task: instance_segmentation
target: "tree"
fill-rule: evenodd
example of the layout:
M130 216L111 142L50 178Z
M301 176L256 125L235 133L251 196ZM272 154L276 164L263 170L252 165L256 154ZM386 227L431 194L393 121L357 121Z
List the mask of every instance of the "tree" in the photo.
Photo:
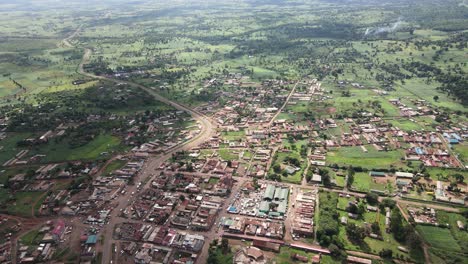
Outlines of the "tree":
M346 227L346 232L349 239L357 243L362 243L366 235L365 229L362 227L360 227L353 223L349 223Z
M354 170L352 166L350 166L349 168L348 166L347 177L347 187L351 187L354 181L354 174L355 174Z
M395 239L400 242L404 241L406 236L405 228L404 228L401 214L398 208L394 208L391 213L390 224L390 229Z
M407 244L411 251L412 250L417 250L421 248L422 243L421 239L415 231L414 233L414 229L411 228L411 230L406 236L406 240Z
M331 185L331 180L329 175L327 173L326 175L322 175L322 181L323 185L327 187ZM310 179L309 180L310 182Z
M366 211L366 205L365 207L364 203L361 202L357 207L357 212L362 218L365 213Z
M350 203L348 207L346 209L347 212L354 214L358 214L358 208L354 203Z
M379 196L377 194L373 193L367 193L365 199L366 197L366 201L370 204L373 205L378 204L378 200Z
M436 100L436 103L439 99L439 96L437 95L436 94L433 98L435 102Z
M381 257L386 259L390 259L392 258L393 252L391 249L383 249L379 252L379 256L381 256Z
M253 181L253 186L256 190L260 187L258 183L258 179L256 178L254 178Z
M451 176L458 182L456 183L463 183L464 181L464 176L461 174L458 173Z
M275 164L273 167L273 171L276 173L280 173L281 171L281 166L279 164Z
M381 234L380 226L378 222L373 222L371 225L372 234L373 233L378 235L382 235Z
M386 199L383 199L379 206L381 211L384 212L386 207L391 208L389 209L393 209L396 205L396 202L393 200L388 198L384 198Z
M346 252L339 247L339 246L333 243L328 247L330 251L330 253L331 255L336 258L343 259L346 257Z
M230 251L229 244L228 240L225 238L223 238L221 242L221 246L220 247L224 255L225 255Z

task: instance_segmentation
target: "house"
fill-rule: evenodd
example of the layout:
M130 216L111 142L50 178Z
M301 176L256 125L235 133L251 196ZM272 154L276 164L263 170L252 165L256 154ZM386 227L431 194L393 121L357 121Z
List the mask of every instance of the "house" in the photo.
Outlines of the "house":
M352 256L348 256L347 259L348 263L352 263L365 264L372 264L372 260L358 257Z
M97 241L97 236L95 235L92 235L88 236L88 237L85 243L85 244L90 245L95 245Z
M371 177L385 177L386 175L386 173L384 172L370 171L369 174Z
M398 178L406 178L411 179L415 176L414 175L413 173L403 172L395 172L395 176Z
M346 225L347 225L348 220L347 217L343 216L342 216L340 220L341 224Z
M322 176L317 174L313 174L312 179L311 177L311 182L317 183L321 183L322 181Z
M269 242L261 240L254 239L252 245L255 247L260 248L266 250L277 252L281 251L280 250L280 244L275 243L271 242Z
M251 258L252 258L256 261L257 261L263 258L263 253L259 248L253 247L249 247L246 251L246 255Z

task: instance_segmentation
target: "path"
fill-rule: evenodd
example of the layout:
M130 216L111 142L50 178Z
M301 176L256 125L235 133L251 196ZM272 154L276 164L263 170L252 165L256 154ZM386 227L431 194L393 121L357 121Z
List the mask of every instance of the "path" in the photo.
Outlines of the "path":
M281 113L288 103L291 97L294 93L296 88L299 83L299 82L300 81L296 82L296 83L286 99L283 105L282 106L276 113L272 118L268 124L268 127L272 127L271 126L276 119L279 114Z

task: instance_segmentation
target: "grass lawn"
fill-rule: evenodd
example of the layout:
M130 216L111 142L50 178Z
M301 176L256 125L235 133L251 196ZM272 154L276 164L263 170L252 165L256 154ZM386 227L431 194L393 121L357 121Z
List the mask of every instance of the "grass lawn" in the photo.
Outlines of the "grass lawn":
M453 147L453 151L458 154L459 154L459 158L464 162L468 162L468 144L465 142L461 143L463 144L454 145Z
M37 202L35 201L39 201L44 192L18 192L14 194L15 201L17 202L12 203L7 206L7 209L8 213L15 215L25 216L27 217L31 216L33 206Z
M355 173L354 177L354 181L352 185L352 187L358 190L359 191L363 191L367 192L371 190L375 190L384 191L386 190L386 185L388 184L382 184L374 182L372 177L367 172L364 172L360 173Z
M239 154L234 153L234 151L238 152L238 150L222 149L220 149L219 152L220 157L224 160L228 161L229 160L234 160L238 159L239 155Z
M339 197L338 200L337 209L342 210L344 211L347 207L349 202L355 201L355 198L353 197L348 198L344 197Z
M404 120L402 119L396 120L393 119L388 122L390 123L394 126L406 131L419 130L422 128L417 122L415 122L408 120Z
M305 165L302 161L301 165L301 169L293 174L286 177L282 175L281 176L281 181L291 183L297 183L295 184L301 183L302 177L303 172L305 168ZM284 160L288 157L294 157L299 159L300 160L301 159L300 155L294 152L287 153L283 152L278 152L277 155L277 159L275 163L276 164L285 165ZM271 167L269 173L274 173L273 169Z
M38 230L32 230L24 235L20 238L20 242L24 244L29 246L34 245L38 245L40 242L43 236L40 235Z
M344 187L345 185L345 177L334 176L336 177L334 178L336 181L336 185L340 187Z
M355 167L359 166L365 168L371 169L384 168L388 168L392 165L399 167L407 167L401 160L404 156L403 150L385 151L377 151L373 146L367 145L366 148L369 151L365 154L360 147L343 147L332 150L329 151L327 155L327 164L351 165Z
M241 139L245 137L245 131L241 130L242 131L234 131L222 132L221 135L223 139L230 140L237 140Z

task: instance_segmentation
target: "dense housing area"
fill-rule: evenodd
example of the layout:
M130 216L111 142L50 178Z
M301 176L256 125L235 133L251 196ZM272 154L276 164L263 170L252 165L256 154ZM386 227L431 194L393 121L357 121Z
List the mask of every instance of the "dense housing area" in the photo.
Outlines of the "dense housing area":
M0 5L0 263L212 263L465 263L468 259L467 207L468 176L467 20L468 4L462 0L364 0L350 1L338 0L132 1L4 1Z

